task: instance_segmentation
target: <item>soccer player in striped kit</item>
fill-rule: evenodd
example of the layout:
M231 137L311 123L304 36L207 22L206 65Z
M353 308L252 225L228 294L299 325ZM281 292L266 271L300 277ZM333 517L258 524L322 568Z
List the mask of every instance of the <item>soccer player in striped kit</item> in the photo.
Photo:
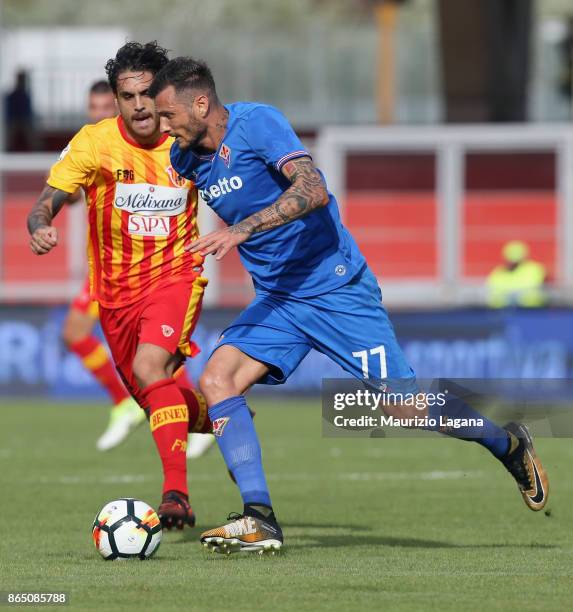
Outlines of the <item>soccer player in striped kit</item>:
M124 386L104 345L93 332L99 318L99 310L97 302L91 298L89 276L87 274L85 281L80 291L71 303L62 330L62 337L68 349L77 355L87 370L94 376L107 392L113 404L106 429L98 439L95 445L99 451L107 451L121 444L145 419L145 414ZM89 90L88 99L88 122L94 124L107 118L116 117L118 113L113 90L107 81L100 80L93 83ZM187 449L187 458L201 456L213 441L213 435L189 434ZM181 367L176 374L179 379L179 384L193 388L192 382L188 379L185 368ZM68 203L84 202L83 191L80 189L68 199Z
M88 252L90 275L90 293L98 302L102 327L116 366L127 388L148 416L153 437L163 464L164 480L162 502L157 512L166 528L194 525L195 516L189 504L185 455L188 431L208 432L211 427L202 395L176 383L174 375L188 356L193 356L199 350L190 339L200 313L206 279L201 275L203 258L184 250L197 236L197 193L194 183L178 175L171 166L169 152L172 140L160 134L158 117L148 90L154 76L168 61L167 52L155 42L144 44L129 41L106 64L107 76L116 98L120 116L85 126L77 133L52 167L44 189L29 215L28 224L33 252L39 255L47 253L58 244L58 236L52 220L73 193L82 187L86 194L88 213Z
M62 330L62 337L68 349L79 357L84 366L98 381L107 392L113 404L110 412L108 426L96 443L97 450L106 451L120 444L146 417L129 393L120 379L104 345L93 332L99 318L98 304L90 296L89 275L79 292L70 304ZM107 81L100 80L91 85L88 96L88 122L94 124L117 115L117 109L114 92ZM80 188L76 193L70 196L68 203L83 202L83 192Z

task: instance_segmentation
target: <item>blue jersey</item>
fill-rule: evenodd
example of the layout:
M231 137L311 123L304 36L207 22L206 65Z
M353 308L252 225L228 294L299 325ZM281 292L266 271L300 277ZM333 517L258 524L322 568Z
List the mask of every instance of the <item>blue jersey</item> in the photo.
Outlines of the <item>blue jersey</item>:
M256 212L273 204L291 184L281 172L283 165L289 160L309 155L285 117L275 108L260 103L238 102L225 106L229 112L227 130L217 151L211 155L200 155L189 149L182 151L176 142L171 147L171 160L173 168L181 175L195 182L203 199L227 225L234 225ZM341 223L337 203L333 195L329 193L330 199L328 205L286 225L255 234L238 247L242 263L253 278L255 288L301 297L318 295L348 283L365 265L365 261L352 237Z

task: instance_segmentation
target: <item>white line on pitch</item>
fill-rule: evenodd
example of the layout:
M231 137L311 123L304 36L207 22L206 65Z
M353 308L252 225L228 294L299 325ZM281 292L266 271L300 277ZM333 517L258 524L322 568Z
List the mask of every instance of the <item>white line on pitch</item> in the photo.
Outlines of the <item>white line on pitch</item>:
M409 472L360 472L338 473L334 472L328 473L268 473L267 480L275 482L298 482L335 479L340 480L361 482L378 481L417 481L454 480L468 478L482 478L483 472L479 471L470 471L454 470L452 471ZM76 485L105 484L125 484L151 482L160 480L159 475L145 474L126 474L122 475L93 476L63 475L55 478L43 477L33 480L34 483L45 484ZM228 476L224 473L216 475L210 474L191 474L189 479L191 483L196 482L207 482L227 480Z
M343 473L339 474L339 478L343 480L359 481L408 480L419 480L423 481L430 480L453 480L467 478L481 478L484 472L478 471L467 471L455 470L453 471L435 471L415 473L409 472L365 472Z

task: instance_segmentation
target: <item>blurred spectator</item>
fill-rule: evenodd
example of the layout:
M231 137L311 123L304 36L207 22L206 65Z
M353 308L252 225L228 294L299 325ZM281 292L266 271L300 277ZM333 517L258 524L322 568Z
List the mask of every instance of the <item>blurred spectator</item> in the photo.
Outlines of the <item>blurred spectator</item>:
M504 246L502 252L504 263L496 267L489 275L487 279L488 294L488 305L493 308L501 308L511 306L534 308L544 306L548 300L544 290L544 284L546 277L546 268L540 263L529 259L529 247L523 241L513 240Z
M117 109L115 100L115 96L109 83L105 80L100 80L93 83L89 89L88 102L88 116L90 123L96 123L104 119L117 115Z
M573 16L570 16L567 23L567 31L565 36L559 46L561 58L561 68L560 73L559 88L562 95L571 101L573 96Z
M19 70L16 75L16 83L14 89L6 94L4 102L6 134L6 151L29 151L35 149L35 131L33 111L31 95L29 91L28 80L28 73L24 70Z

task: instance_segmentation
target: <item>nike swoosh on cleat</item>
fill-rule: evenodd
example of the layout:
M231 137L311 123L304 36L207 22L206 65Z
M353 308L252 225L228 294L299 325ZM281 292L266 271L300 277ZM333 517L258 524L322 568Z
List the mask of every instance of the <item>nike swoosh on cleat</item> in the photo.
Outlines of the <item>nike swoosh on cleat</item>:
M533 465L533 469L535 477L536 491L535 495L533 496L528 495L528 497L532 503L537 504L544 500L544 492L542 483L535 462L528 450L528 454L531 460Z

